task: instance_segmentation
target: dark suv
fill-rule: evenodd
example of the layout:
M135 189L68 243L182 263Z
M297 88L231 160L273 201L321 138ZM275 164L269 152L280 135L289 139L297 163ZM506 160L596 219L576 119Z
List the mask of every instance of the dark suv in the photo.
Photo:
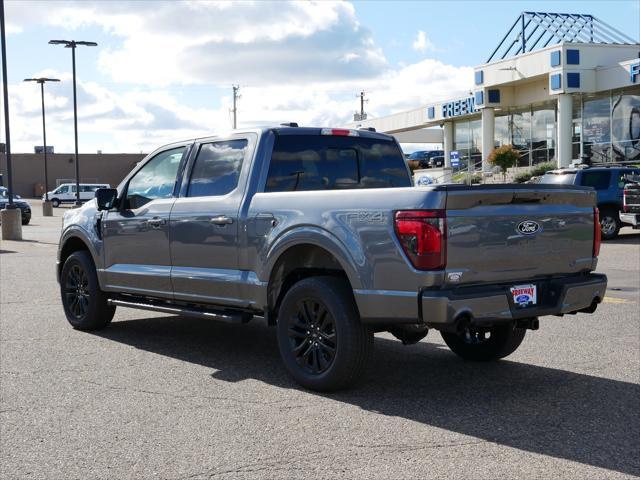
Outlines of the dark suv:
M602 238L607 240L615 238L618 234L621 227L629 225L622 222L618 212L622 210L623 192L625 181L625 175L632 174L640 174L640 168L631 166L604 166L600 167L587 167L567 168L549 171L541 178L539 183L546 184L558 184L587 186L596 189L597 203L600 213L600 221L602 233Z
M444 152L440 150L434 150L432 151L416 151L409 155L408 160L412 160L417 161L420 169L432 168L444 165Z

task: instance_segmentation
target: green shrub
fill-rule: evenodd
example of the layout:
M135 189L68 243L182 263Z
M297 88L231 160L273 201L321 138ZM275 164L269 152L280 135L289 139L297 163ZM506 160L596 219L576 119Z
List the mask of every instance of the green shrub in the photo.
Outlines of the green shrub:
M517 183L524 183L531 179L532 175L530 172L524 172L519 174L514 177L514 182Z
M490 154L488 158L489 163L499 167L505 179L508 168L515 166L520 158L520 153L511 145L503 145L503 146L495 148Z
M540 176L544 175L547 171L553 170L557 168L557 166L555 162L546 162L537 165L532 168L530 172L530 176Z

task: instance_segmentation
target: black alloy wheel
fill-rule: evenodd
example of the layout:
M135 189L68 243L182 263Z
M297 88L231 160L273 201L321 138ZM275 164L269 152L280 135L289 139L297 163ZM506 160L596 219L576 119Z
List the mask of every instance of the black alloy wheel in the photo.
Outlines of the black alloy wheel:
M310 297L297 302L295 314L287 319L289 325L288 332L289 341L291 350L298 364L309 373L317 375L326 371L332 364L336 355L337 339L334 319L324 305Z
M70 312L75 318L79 320L85 317L88 311L90 299L89 282L87 274L80 264L74 264L69 270L68 274L65 280L64 290L64 294L66 298L66 303Z
M279 350L286 370L303 387L318 391L334 391L351 386L362 377L373 349L373 332L369 327L361 323L351 287L347 280L339 277L319 276L302 279L289 288L281 302L277 315L277 333Z
M521 345L526 333L526 329L520 328L516 328L514 323L490 327L468 326L462 331L458 333L440 332L443 339L451 351L455 353L466 360L477 361L487 361L496 360L506 357L515 351Z
M101 291L92 257L88 251L76 251L68 257L64 263L60 277L60 293L66 317L73 328L81 330L96 330L106 327L111 321L115 313L115 306L109 305L107 293Z

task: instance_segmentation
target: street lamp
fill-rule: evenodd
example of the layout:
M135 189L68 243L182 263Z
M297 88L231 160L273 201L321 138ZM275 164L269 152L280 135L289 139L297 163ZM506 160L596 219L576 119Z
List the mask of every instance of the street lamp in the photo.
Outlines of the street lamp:
M75 159L76 181L76 206L81 206L80 195L80 177L79 170L78 147L77 113L76 79L75 52L76 46L97 46L97 42L68 40L51 40L47 43L55 45L62 45L72 50L72 66L73 88L74 123L75 147Z
M24 79L25 82L36 82L40 84L41 92L43 135L44 163L45 189L45 200L43 204L43 216L52 216L53 213L50 201L48 195L48 174L47 149L45 115L44 90L44 84L47 82L59 82L59 79L40 77L42 78L36 78Z

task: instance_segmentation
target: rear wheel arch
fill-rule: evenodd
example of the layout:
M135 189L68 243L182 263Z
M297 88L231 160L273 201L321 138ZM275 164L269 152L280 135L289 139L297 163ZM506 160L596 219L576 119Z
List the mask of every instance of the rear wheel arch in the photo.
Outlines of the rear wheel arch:
M353 285L343 264L336 256L325 248L312 243L304 243L289 247L279 255L270 272L267 290L268 314L269 323L274 324L280 304L286 293L294 284L303 279L315 276L332 276L344 279L352 291Z

